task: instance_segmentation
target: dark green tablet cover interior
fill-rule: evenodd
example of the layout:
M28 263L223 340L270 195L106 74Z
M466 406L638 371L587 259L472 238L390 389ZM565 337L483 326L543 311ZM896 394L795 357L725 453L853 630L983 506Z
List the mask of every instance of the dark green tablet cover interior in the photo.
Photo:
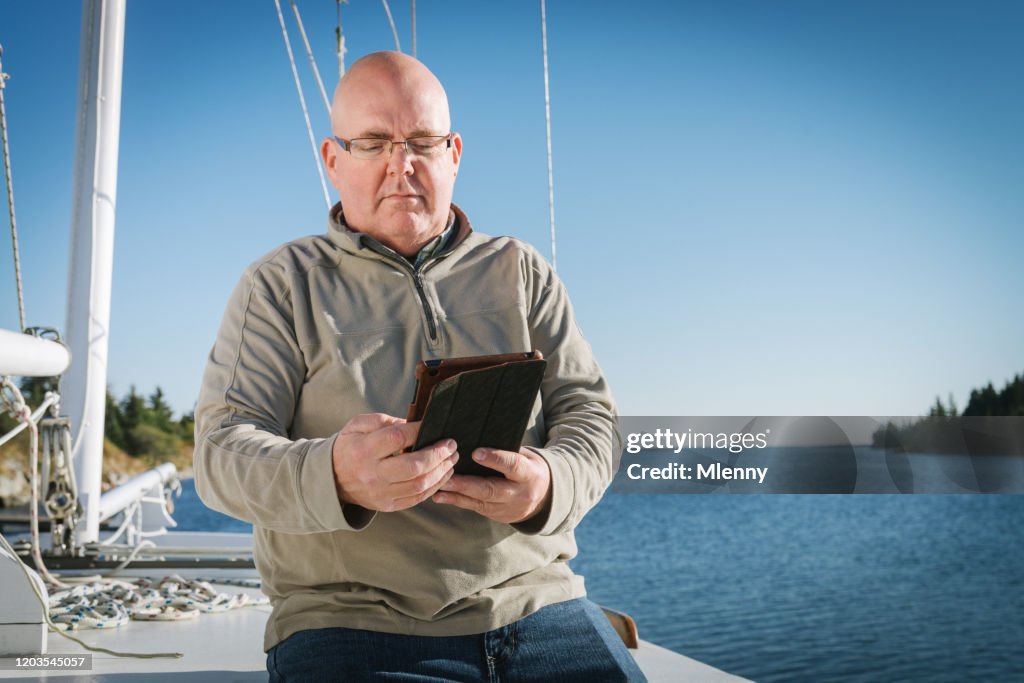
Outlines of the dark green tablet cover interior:
M465 371L438 384L433 390L426 409L415 446L416 450L449 437L456 441L460 458L455 467L456 473L483 476L502 476L495 470L484 467L472 460L472 451L481 446L517 452L521 446L530 415L543 379L546 363L542 358L507 363L483 369Z

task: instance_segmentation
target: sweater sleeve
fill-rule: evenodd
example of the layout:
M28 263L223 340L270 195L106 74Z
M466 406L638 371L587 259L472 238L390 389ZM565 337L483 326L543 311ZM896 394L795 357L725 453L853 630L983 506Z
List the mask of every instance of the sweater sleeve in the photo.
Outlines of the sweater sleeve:
M196 425L194 463L196 490L208 507L256 525L285 533L310 533L362 529L374 517L358 506L342 506L335 489L332 456L334 437L291 440L288 434L307 368L295 333L290 296L283 278L275 277L272 265L251 266L233 291L207 364L195 413Z
M543 259L531 252L532 260L527 260L527 294L530 298L530 328L532 345L542 352L548 363L541 389L547 440L543 447L532 449L545 459L551 469L552 501L547 511L536 518L514 525L520 532L553 535L572 530L600 499L616 472L621 454L621 441L612 394L590 347L576 324L566 290L561 282Z

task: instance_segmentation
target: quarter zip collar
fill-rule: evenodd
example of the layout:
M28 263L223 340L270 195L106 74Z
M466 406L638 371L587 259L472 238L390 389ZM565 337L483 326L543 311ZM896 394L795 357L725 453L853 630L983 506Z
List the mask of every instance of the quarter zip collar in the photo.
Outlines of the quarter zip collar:
M449 228L456 233L448 235L446 244L433 254L426 258L419 268L414 268L408 259L366 234L354 231L345 223L342 205L339 201L329 210L327 237L337 246L347 252L358 255L378 254L384 257L404 263L409 270L417 271L438 259L446 256L463 245L473 232L469 219L457 205L452 202Z
M451 217L448 228L440 237L445 242L439 246L434 245L434 252L415 265L392 249L366 234L353 231L345 223L340 201L329 211L328 236L332 242L345 251L356 256L383 259L395 264L408 273L411 278L415 293L422 307L429 342L433 347L440 343L437 315L432 306L424 284L423 273L450 254L461 248L466 248L466 242L472 232L468 218L455 204L451 205Z

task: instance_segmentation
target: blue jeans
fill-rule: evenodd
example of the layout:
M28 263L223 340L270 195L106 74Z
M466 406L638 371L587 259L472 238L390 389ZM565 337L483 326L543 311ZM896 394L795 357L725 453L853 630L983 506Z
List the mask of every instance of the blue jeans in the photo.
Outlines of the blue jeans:
M507 626L477 635L444 637L410 636L343 628L314 629L297 632L268 651L267 665L271 682L316 681L401 681L421 683L479 682L484 683L587 683L638 682L647 680L600 609L589 600L581 598L551 605Z

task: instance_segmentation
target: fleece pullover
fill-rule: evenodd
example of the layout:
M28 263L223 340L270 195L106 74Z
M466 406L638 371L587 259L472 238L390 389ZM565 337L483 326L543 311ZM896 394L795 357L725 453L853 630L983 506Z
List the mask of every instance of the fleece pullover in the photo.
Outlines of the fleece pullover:
M258 260L245 271L230 298L206 368L196 411L195 481L199 495L208 506L254 525L255 561L273 607L264 640L265 650L302 629L343 627L416 635L445 636L481 633L511 623L547 605L585 595L583 581L566 564L577 553L573 530L612 480L621 449L611 394L590 348L577 327L566 292L548 264L533 248L515 239L474 233L464 213L453 205L457 232L450 246L417 268L379 242L346 229L339 204L331 212L327 234L296 239ZM552 473L552 501L547 513L520 525L501 524L466 510L427 501L401 512L377 513L338 502L330 456L335 436L351 417L375 411L404 417L414 389L416 363L423 359L525 351L539 348L549 363L523 443L544 457Z

